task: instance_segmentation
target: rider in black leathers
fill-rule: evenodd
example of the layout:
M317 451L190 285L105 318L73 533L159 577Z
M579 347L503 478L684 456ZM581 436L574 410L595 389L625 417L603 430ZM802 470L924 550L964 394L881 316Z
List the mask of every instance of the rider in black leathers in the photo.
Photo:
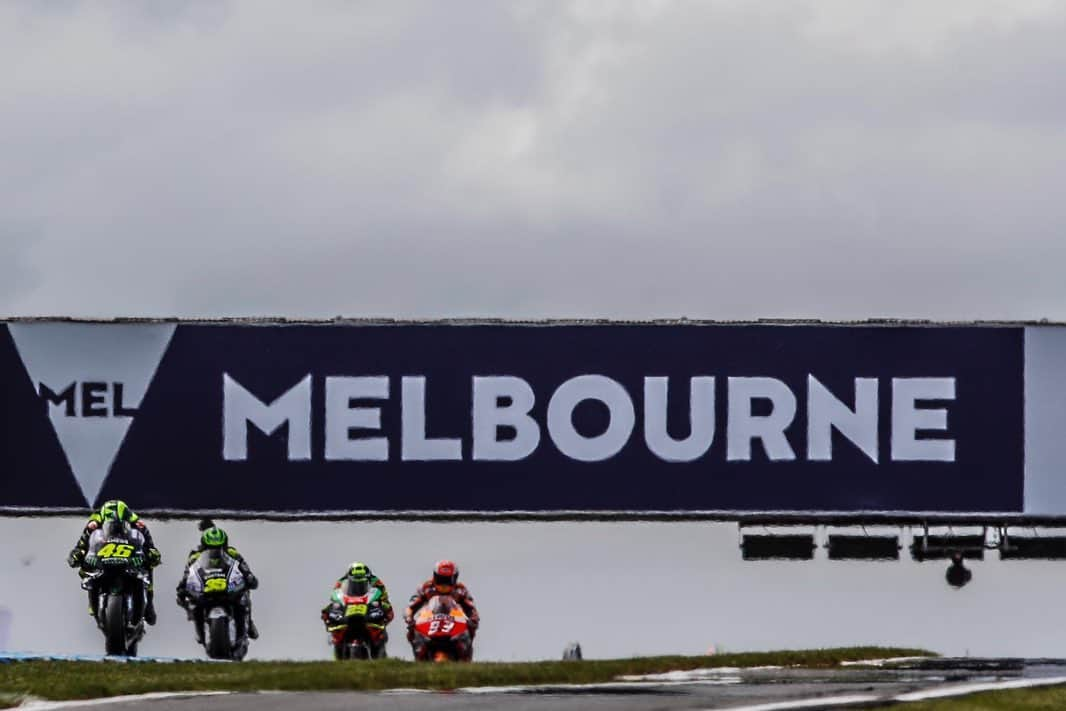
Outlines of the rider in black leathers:
M161 563L161 553L156 547L148 528L137 514L131 510L125 502L120 500L109 500L102 505L99 511L93 512L86 523L78 540L68 556L67 563L73 568L82 568L78 574L85 576L84 564L91 535L102 526L105 521L117 521L124 522L134 528L144 537L146 561L149 579L144 619L150 625L154 625L157 619L154 603L154 568ZM90 589L88 593L90 615L96 618L98 601L96 591Z

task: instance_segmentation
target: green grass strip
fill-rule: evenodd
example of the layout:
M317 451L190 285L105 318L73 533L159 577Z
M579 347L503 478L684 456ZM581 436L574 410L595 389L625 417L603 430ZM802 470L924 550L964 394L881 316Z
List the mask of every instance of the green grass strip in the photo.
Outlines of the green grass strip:
M1036 688L986 692L952 698L908 703L879 708L870 711L1060 711L1066 708L1066 686L1050 686Z
M798 651L749 652L711 656L666 656L614 660L556 661L513 663L431 664L392 660L365 662L246 662L237 664L187 663L137 663L33 661L0 664L0 694L57 700L91 698L165 691L229 690L234 691L279 690L287 691L380 690L395 688L446 689L474 686L587 683L609 682L621 675L658 673L701 668L778 665L829 669L845 661L901 656L933 656L925 650L864 647Z

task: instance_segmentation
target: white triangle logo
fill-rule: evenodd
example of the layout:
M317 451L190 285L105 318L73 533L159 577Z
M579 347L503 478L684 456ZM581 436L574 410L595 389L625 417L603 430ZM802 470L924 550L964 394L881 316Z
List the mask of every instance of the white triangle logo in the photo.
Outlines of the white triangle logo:
M176 328L175 324L106 324L35 322L9 324L9 330L38 395L45 401L49 416L73 473L88 504L94 506L131 423Z

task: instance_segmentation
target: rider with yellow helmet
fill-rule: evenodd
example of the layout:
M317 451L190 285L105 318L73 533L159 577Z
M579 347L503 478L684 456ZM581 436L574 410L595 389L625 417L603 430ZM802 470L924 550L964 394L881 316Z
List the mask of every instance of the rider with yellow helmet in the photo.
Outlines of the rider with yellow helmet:
M108 500L99 509L91 514L78 540L68 556L67 563L73 568L84 567L90 536L106 522L111 521L123 522L138 530L144 538L145 546L146 565L149 576L149 584L147 590L147 602L144 614L145 621L150 625L155 625L157 617L154 606L153 569L161 563L161 554L155 545L150 532L140 517L122 500ZM95 617L97 598L94 590L89 590L89 614Z

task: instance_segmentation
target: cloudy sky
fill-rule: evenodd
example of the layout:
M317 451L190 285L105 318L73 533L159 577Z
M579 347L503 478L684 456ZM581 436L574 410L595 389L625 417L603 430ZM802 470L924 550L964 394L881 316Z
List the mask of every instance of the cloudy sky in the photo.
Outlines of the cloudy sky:
M1060 88L1066 69L1066 4L1052 0L835 0L772 2L671 0L283 2L92 3L24 0L0 3L0 314L386 316L821 317L1066 318L1066 94Z

